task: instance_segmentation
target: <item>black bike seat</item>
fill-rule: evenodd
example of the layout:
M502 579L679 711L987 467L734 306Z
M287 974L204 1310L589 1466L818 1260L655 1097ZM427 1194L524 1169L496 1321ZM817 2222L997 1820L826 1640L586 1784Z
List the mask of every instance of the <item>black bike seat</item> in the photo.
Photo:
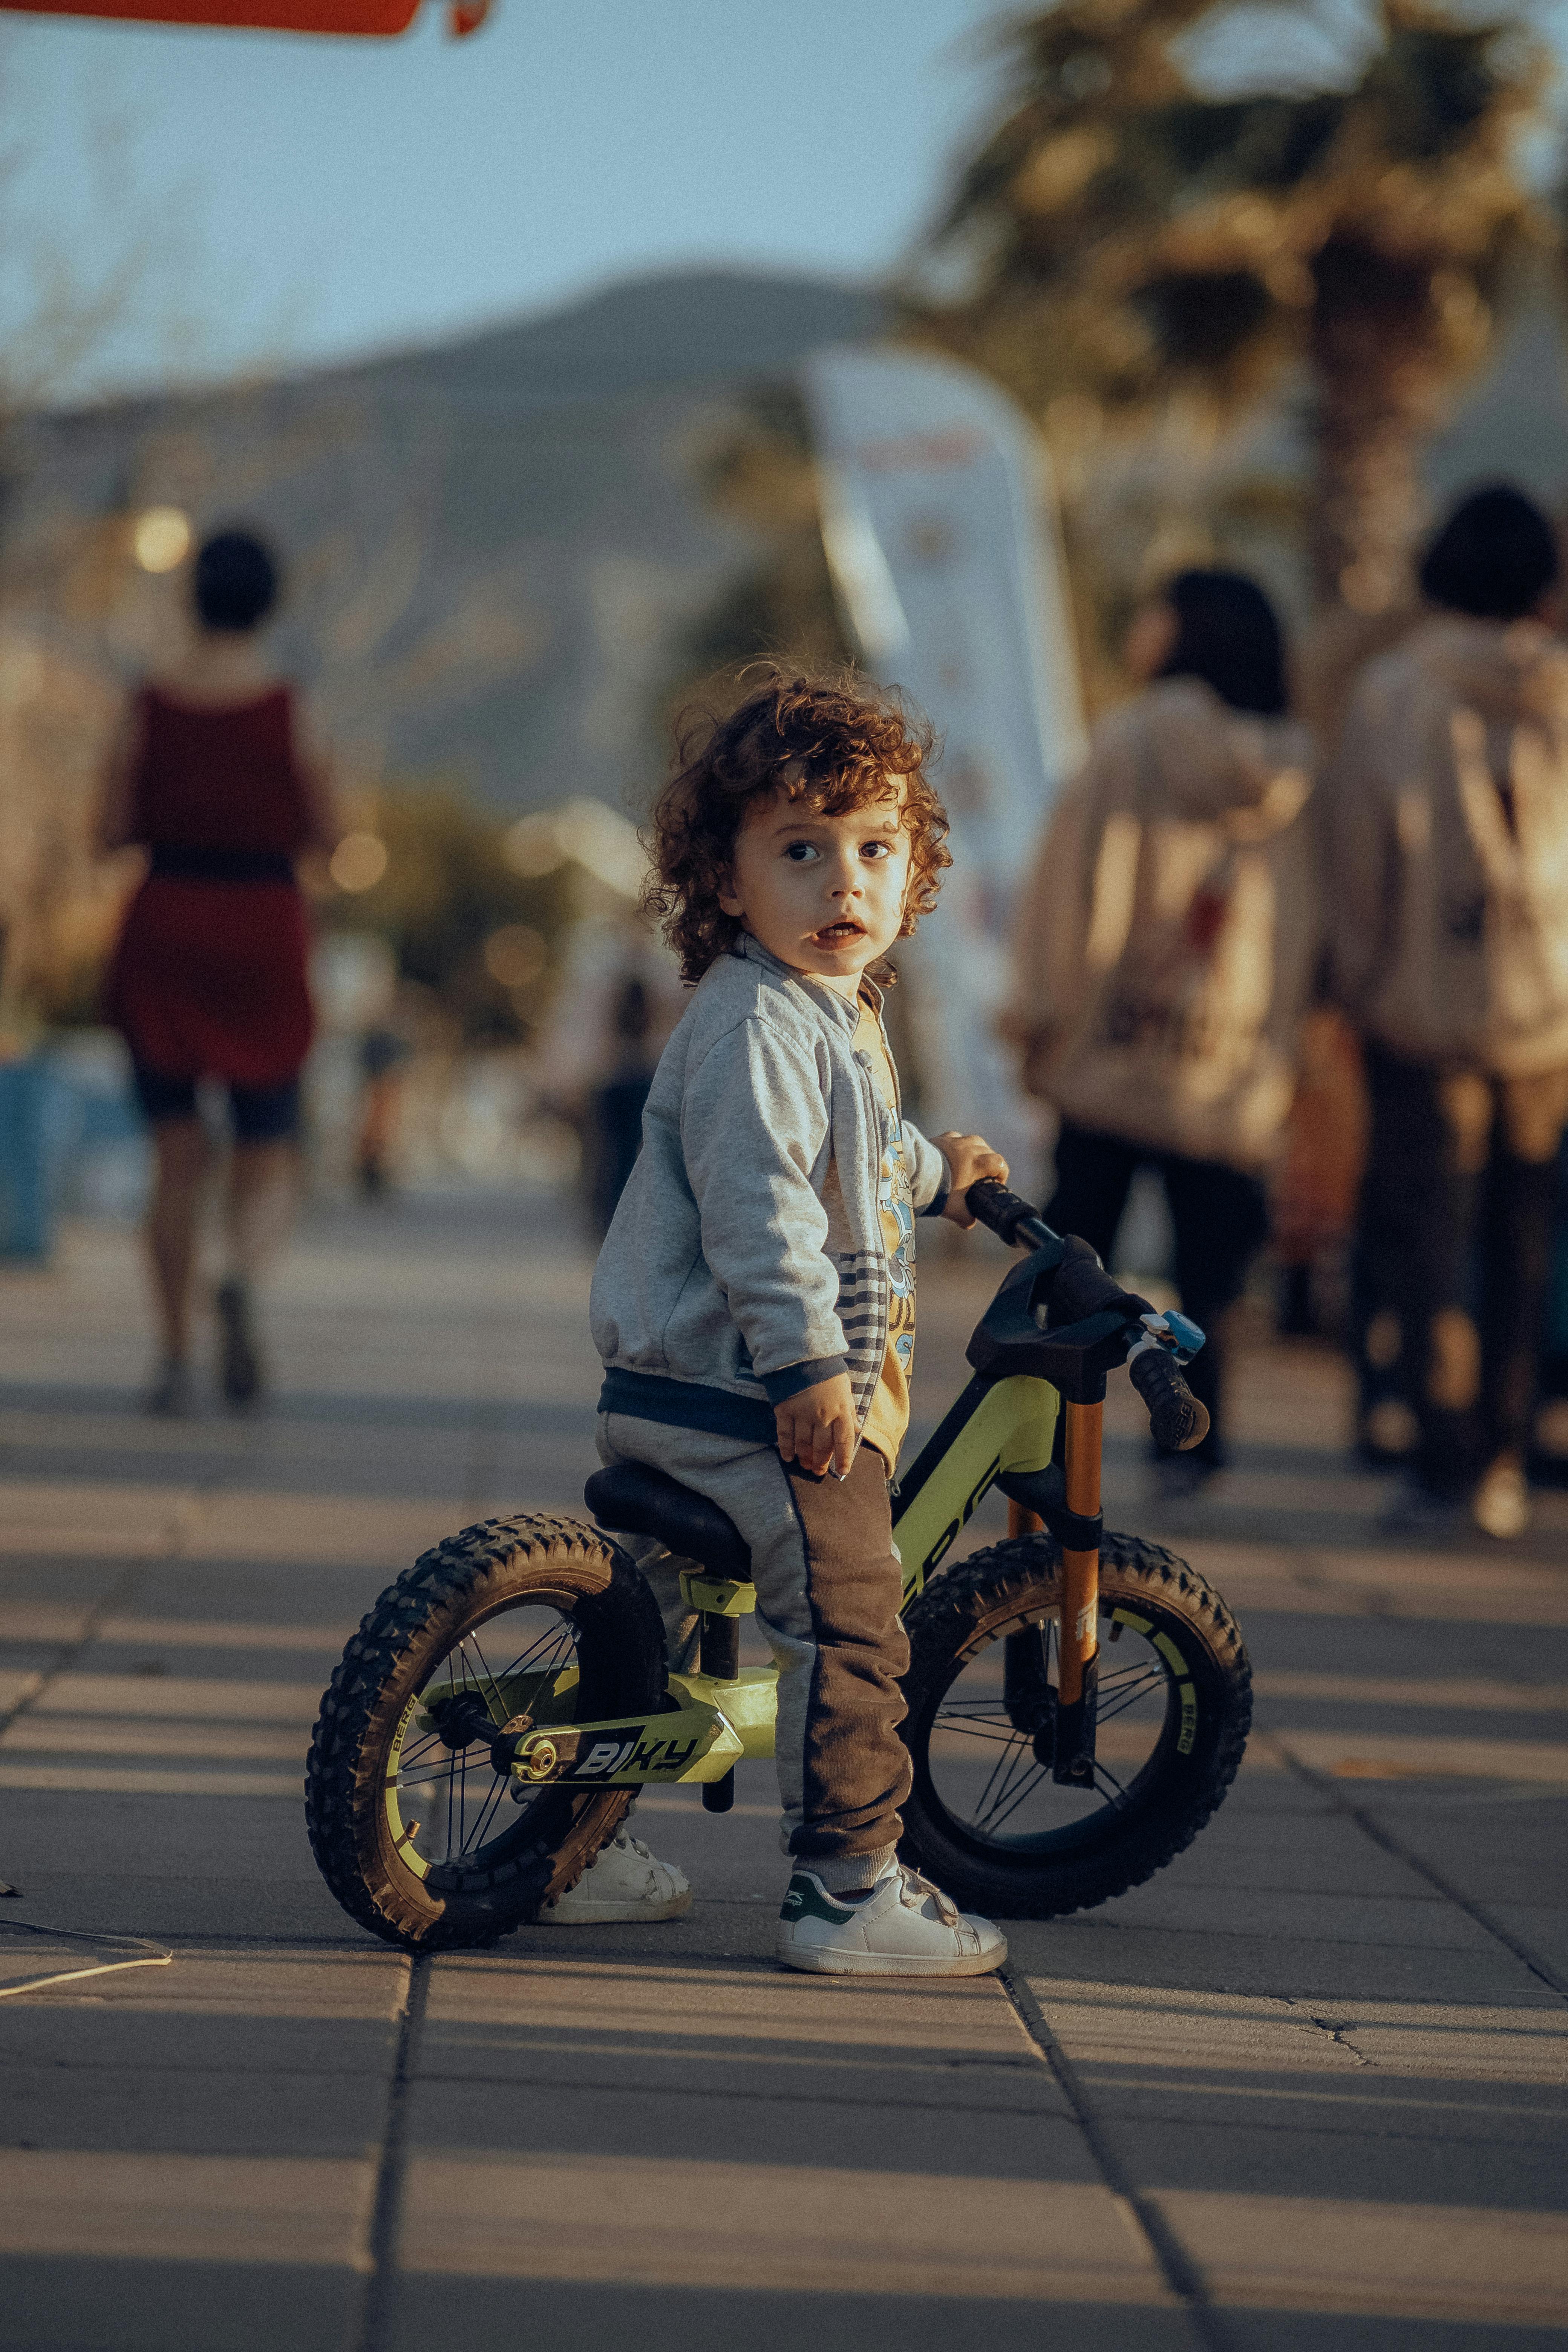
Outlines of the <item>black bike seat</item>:
M613 1532L630 1532L655 1537L678 1557L695 1561L712 1575L744 1582L752 1578L750 1549L730 1517L717 1505L683 1486L668 1474L647 1465L625 1462L597 1471L587 1479L584 1496L598 1525Z

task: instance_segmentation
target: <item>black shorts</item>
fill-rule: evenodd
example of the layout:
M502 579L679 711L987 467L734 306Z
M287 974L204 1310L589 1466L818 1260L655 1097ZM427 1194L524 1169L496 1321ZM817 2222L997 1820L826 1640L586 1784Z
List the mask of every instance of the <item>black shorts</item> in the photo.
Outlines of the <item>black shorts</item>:
M273 1087L258 1088L228 1085L235 1140L246 1144L290 1139L299 1135L301 1090L297 1076ZM196 1117L196 1079L169 1076L139 1064L133 1066L134 1086L144 1116L151 1125Z

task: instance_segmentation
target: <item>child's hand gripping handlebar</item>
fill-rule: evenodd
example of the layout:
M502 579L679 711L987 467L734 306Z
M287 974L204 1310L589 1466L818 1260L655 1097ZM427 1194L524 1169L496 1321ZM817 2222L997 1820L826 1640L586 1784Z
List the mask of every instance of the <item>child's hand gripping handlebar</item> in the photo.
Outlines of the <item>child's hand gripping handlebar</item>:
M1168 1451L1192 1450L1208 1433L1209 1413L1185 1382L1173 1351L1179 1340L1194 1352L1203 1336L1182 1319L1179 1333L1144 1300L1124 1290L1102 1266L1094 1252L1079 1238L1057 1236L1031 1204L998 1183L984 1181L969 1187L965 1200L973 1215L1009 1245L1060 1249L1063 1255L1046 1297L1052 1326L1080 1321L1107 1309L1119 1308L1125 1313L1129 1345L1127 1361L1130 1378L1145 1403L1156 1444Z

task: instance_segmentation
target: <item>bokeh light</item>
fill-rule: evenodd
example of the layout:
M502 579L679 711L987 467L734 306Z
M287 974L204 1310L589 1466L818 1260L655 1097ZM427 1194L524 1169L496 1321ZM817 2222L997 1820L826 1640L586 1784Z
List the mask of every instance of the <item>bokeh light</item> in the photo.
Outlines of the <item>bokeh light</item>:
M636 899L647 879L647 858L636 827L626 817L602 802L574 797L552 812L534 812L517 820L505 837L504 855L514 871L530 879L553 874L571 860L616 893Z
M514 871L527 878L538 878L556 871L567 862L568 853L559 837L553 814L538 813L523 816L510 830L505 840L505 856Z
M543 970L547 955L546 942L542 934L531 926L520 923L505 925L490 934L485 944L484 960L488 971L500 984L513 989L524 988L536 980Z
M135 521L132 542L135 558L142 570L157 575L176 570L189 553L193 536L190 520L179 508L155 505L141 513Z
M387 845L377 835L362 830L346 834L333 853L329 865L330 877L336 887L346 893L359 893L369 889L383 878L388 864Z

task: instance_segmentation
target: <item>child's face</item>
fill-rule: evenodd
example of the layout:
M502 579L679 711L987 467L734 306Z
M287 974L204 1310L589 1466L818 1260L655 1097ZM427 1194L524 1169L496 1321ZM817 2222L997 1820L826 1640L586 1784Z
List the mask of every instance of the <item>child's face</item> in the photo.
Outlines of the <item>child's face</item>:
M910 843L901 820L902 788L894 787L886 797L836 816L816 812L778 792L752 803L738 835L727 888L721 891L720 905L783 962L854 991L861 973L890 948L900 933L910 876Z

